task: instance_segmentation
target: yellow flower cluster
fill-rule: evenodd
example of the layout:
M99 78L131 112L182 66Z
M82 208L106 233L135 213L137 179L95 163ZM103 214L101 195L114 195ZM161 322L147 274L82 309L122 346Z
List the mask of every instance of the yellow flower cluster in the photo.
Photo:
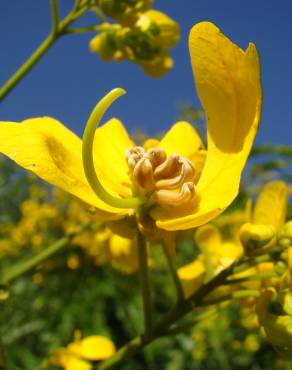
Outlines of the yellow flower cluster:
M0 255L18 256L24 249L33 248L34 252L37 253L54 241L60 235L74 233L80 225L90 221L92 221L91 227L84 230L72 238L70 243L72 247L67 262L68 267L73 270L81 267L82 261L81 254L77 252L79 247L91 258L93 263L99 266L106 263L111 263L113 267L122 272L130 274L136 272L138 268L137 255L137 246L135 240L128 239L115 234L105 225L99 222L94 222L94 219L83 203L75 199L70 198L63 191L55 190L53 198L48 191L35 184L31 186L28 198L24 200L20 206L20 218L18 222L14 224L1 225ZM45 266L53 267L51 264Z

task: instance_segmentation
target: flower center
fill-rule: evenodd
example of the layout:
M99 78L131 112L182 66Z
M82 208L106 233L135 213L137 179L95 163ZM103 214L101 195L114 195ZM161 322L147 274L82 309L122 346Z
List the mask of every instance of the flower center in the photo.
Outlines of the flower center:
M178 154L173 154L167 157L165 152L161 147L156 147L146 150L143 147L137 146L126 151L126 159L128 164L130 176L134 186L142 194L148 193L152 201L162 206L172 207L182 205L190 201L195 195L195 184L194 186L195 171L192 163L186 158Z

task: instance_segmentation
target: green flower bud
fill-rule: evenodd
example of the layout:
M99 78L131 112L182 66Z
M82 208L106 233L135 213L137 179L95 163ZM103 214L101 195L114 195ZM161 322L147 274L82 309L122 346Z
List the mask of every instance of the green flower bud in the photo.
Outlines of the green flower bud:
M245 254L250 257L262 255L270 252L275 244L276 242L276 232L275 228L271 225L266 225L246 223L240 228L240 240L244 248Z
M139 15L139 13L144 12L151 8L152 4L152 0L99 0L99 5L103 12L108 16L119 21L121 24L128 25L133 24Z
M289 221L284 225L282 230L281 231L280 236L283 238L289 239L291 244L292 238L292 220Z
M292 359L292 289L286 289L278 293L273 288L269 288L263 292L257 302L256 309L260 325L263 327L268 339L280 355L288 359Z

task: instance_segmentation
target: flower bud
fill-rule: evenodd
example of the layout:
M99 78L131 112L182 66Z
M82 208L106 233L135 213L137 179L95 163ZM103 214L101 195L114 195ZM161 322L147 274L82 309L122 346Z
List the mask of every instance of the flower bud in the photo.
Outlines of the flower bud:
M101 59L105 61L109 61L113 59L116 52L116 46L115 48L116 40L116 36L119 26L115 25L109 25L105 23L104 26L104 30L100 33L98 34L90 41L89 46L90 51L94 53L98 53L100 55Z
M292 245L292 220L290 220L284 225L280 233L279 232L278 243L279 245L283 245L283 247L287 247L286 248Z
M99 5L102 11L108 16L119 21L119 22L127 25L133 23L136 19L140 12L144 12L150 8L152 4L152 0L99 0Z
M275 228L271 225L245 223L240 230L240 240L244 248L245 254L250 257L262 255L270 252L276 242L276 232Z
M288 359L292 359L292 289L286 289L278 293L274 288L268 288L262 293L257 302L256 307L256 311L260 325L263 326L268 339L275 348L279 354Z

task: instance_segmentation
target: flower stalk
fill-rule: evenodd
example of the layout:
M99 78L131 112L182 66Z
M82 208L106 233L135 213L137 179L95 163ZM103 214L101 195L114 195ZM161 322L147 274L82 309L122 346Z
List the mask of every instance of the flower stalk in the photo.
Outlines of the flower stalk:
M173 243L173 241L168 238L168 240L165 240L162 244L164 254L166 258L169 269L171 275L176 288L177 297L177 301L179 302L183 300L184 300L184 294L181 282L179 278L175 264L174 258L171 254L172 246L168 245L169 243Z
M7 369L5 360L4 349L2 344L0 340L0 370L5 370Z
M0 103L10 92L24 77L35 65L45 54L58 39L62 36L68 33L68 27L86 12L88 11L88 7L84 6L79 8L78 6L74 7L60 22L59 18L59 14L57 0L51 0L52 26L51 31L49 34L33 53L24 63L8 80L0 89Z
M150 279L149 275L148 256L147 246L146 241L143 235L138 231L137 238L138 253L139 265L139 272L140 280L142 295L143 306L144 320L144 326L145 328L144 332L144 336L143 336L146 341L151 338L152 334L153 318L153 310L151 288Z

